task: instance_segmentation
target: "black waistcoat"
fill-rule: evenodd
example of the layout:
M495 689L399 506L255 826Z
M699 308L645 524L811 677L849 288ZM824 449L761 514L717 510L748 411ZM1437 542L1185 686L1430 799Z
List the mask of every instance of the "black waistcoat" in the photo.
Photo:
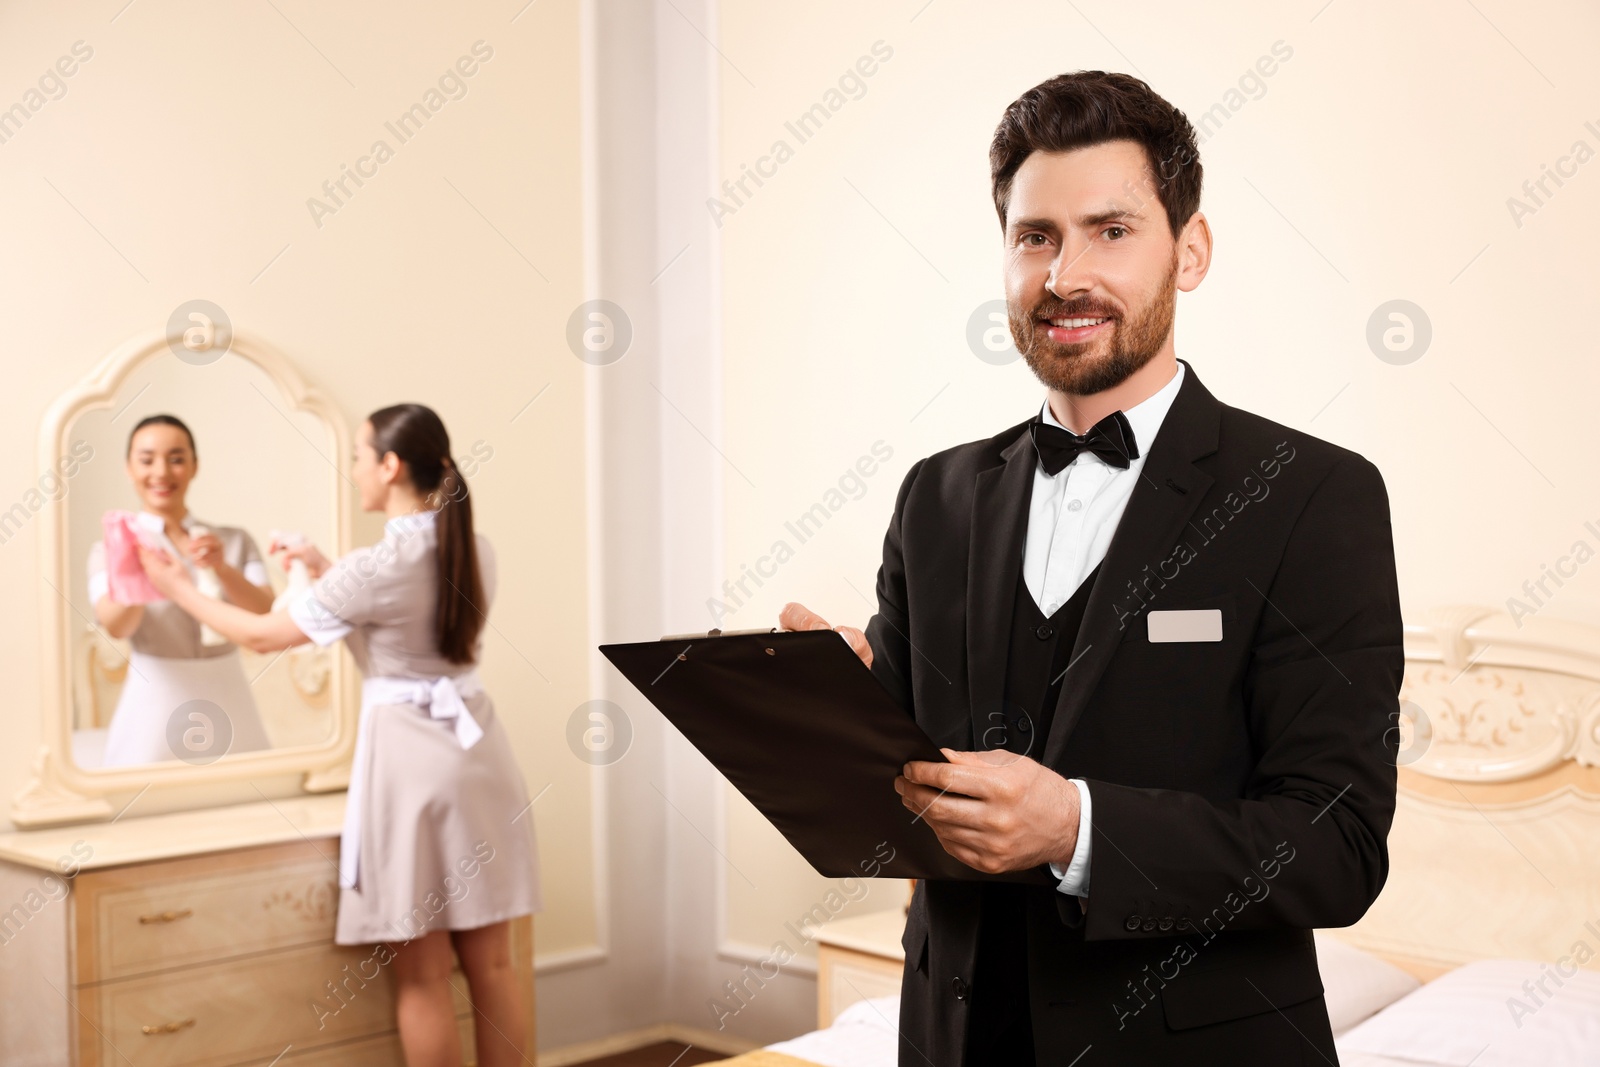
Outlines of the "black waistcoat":
M1019 566L1008 648L1004 698L1001 712L992 713L989 724L975 724L974 748L981 750L1001 748L1040 760L1087 603L1101 568L1098 563L1066 603L1046 618L1027 588ZM989 883L982 887L983 901L968 1031L969 1046L978 1058L969 1055L967 1063L1033 1063L1027 973L1025 893L1038 891L1017 884Z
M1001 711L989 714L992 721L975 730L974 747L979 750L1001 748L1040 759L1062 687L1063 679L1092 589L1101 568L1098 563L1065 604L1047 618L1037 605L1025 584L1019 564L1011 627L1007 647L1007 670Z

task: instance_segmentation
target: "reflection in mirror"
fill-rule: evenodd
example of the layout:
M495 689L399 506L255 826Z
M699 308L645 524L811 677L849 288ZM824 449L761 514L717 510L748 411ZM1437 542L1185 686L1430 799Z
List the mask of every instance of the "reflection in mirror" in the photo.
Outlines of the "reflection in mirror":
M326 742L335 729L331 650L307 644L284 653L258 654L232 644L156 593L139 565L136 544L155 546L184 561L200 590L260 613L304 578L303 565L282 566L277 547L301 541L336 550L337 529L328 480L341 477L334 431L310 411L296 410L261 366L230 352L202 365L168 357L149 361L128 375L111 407L83 411L64 433L64 447L112 461L84 465L66 502L71 581L72 760L84 770L176 761L199 765L230 755Z

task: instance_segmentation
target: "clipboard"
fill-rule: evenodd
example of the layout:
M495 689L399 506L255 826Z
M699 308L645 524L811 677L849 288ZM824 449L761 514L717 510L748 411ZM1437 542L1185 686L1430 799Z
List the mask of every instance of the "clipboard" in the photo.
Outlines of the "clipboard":
M1055 884L1045 866L993 876L970 867L946 852L925 820L906 808L892 783L909 761L946 762L938 747L888 693L836 631L747 630L670 636L658 641L601 645L598 649L789 841L818 873L826 877L892 877Z

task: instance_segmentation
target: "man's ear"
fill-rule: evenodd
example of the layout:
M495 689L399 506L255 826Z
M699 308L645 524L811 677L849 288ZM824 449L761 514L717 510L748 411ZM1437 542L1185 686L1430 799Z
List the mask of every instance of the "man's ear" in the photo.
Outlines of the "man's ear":
M1180 291L1189 292L1197 288L1208 272L1212 261L1213 240L1208 221L1202 211L1197 211L1181 233L1176 251L1179 263L1177 287Z

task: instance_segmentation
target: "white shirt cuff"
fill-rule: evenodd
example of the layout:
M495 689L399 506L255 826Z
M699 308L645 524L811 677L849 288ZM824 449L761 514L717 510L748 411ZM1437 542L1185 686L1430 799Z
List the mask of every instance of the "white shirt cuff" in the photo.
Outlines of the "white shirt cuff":
M329 611L314 595L314 589L308 587L299 596L291 598L286 605L288 613L299 629L320 646L325 646L342 639L355 628Z
M109 580L105 571L97 571L89 576L87 591L88 598L91 605L96 604L109 593Z
M1068 865L1064 869L1056 863L1049 864L1052 874L1059 879L1058 891L1070 895L1086 898L1089 892L1089 871L1091 848L1091 798L1086 782L1081 779L1069 779L1077 786L1080 799L1080 812L1077 839L1073 855Z

